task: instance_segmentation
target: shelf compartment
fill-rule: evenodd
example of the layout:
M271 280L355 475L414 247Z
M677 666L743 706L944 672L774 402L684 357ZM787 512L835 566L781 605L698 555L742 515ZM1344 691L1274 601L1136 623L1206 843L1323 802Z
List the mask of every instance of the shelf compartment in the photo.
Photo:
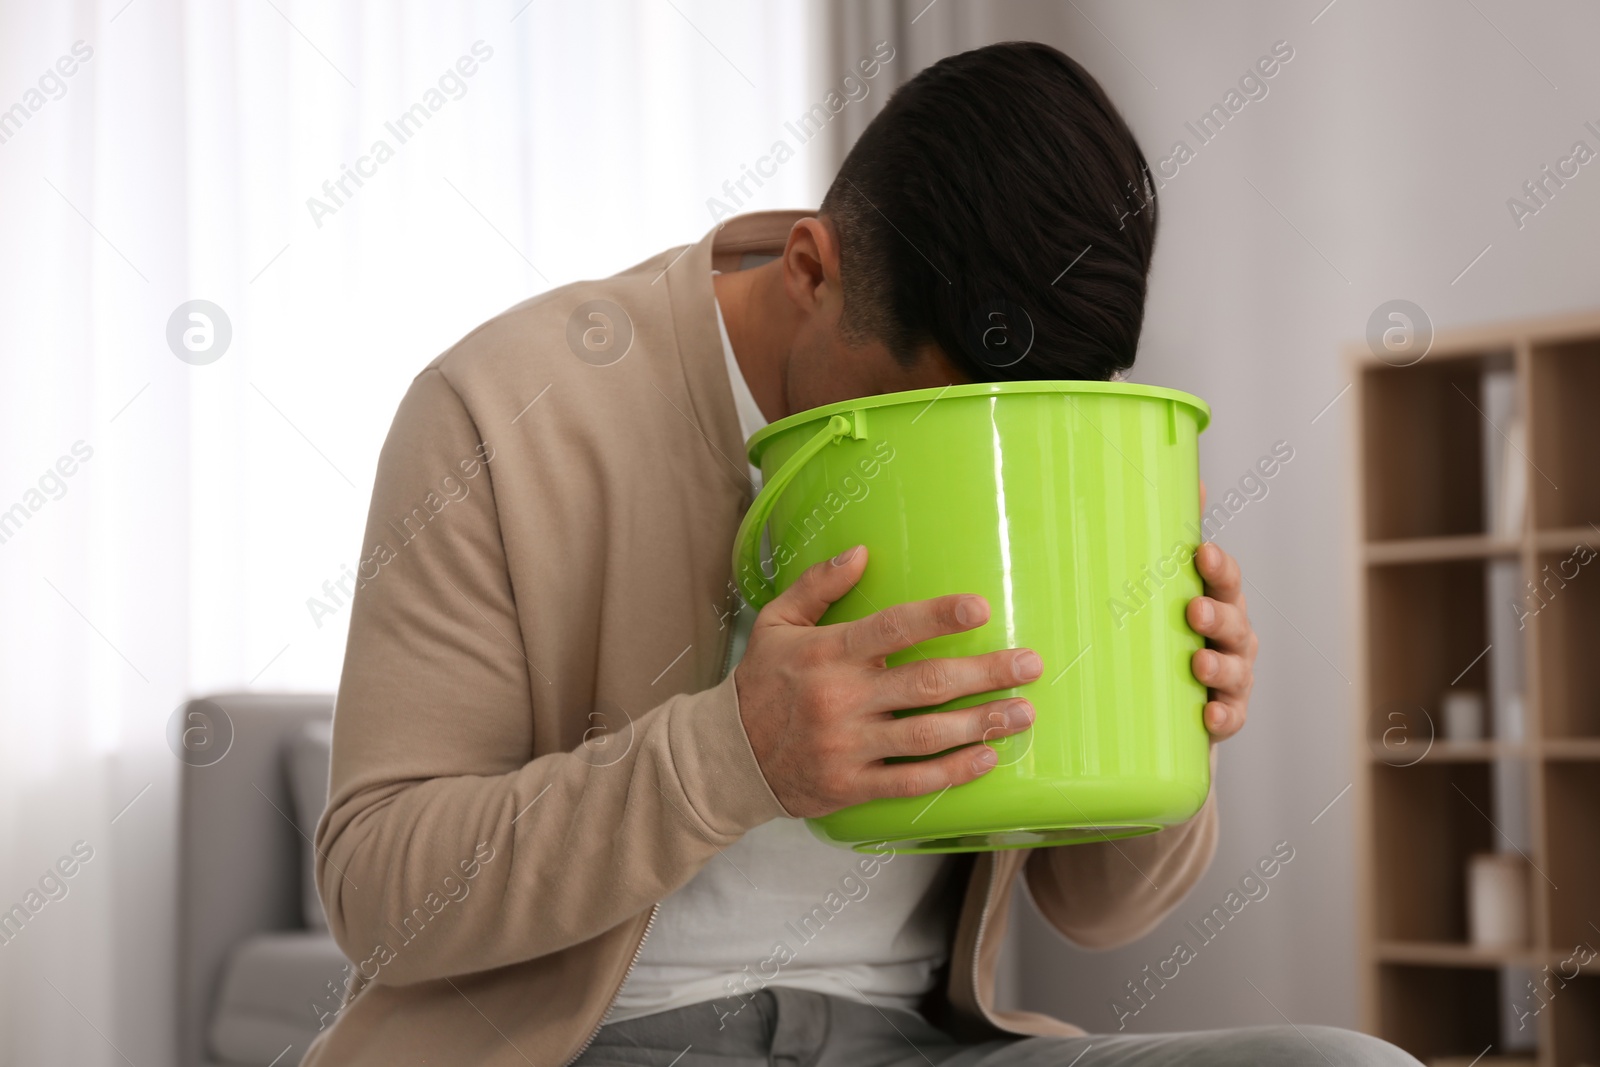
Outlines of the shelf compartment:
M1494 850L1496 833L1489 820L1494 810L1490 766L1485 763L1434 763L1426 761L1412 766L1373 765L1371 818L1375 852L1373 898L1378 942L1430 943L1468 949L1465 889L1468 860L1471 854Z
M1424 1063L1445 1056L1474 1057L1499 1044L1499 973L1493 969L1474 967L1463 968L1385 963L1378 965L1379 1036L1401 1047Z
M1566 982L1554 994L1540 1011L1551 1015L1556 1067L1592 1067L1600 1062L1600 977L1582 976ZM1561 973L1571 974L1570 966Z
M1579 944L1600 946L1600 834L1600 777L1589 764L1578 762L1546 762L1544 773L1547 845L1546 881L1535 871L1532 876L1535 892L1542 886L1549 900L1549 950L1566 956Z
M1588 338L1560 343L1535 344L1532 349L1531 376L1532 409L1541 415L1532 425L1532 469L1529 473L1537 524L1543 529L1600 523L1600 464L1595 464L1595 402L1600 396L1600 338Z
M1488 647L1486 606L1486 563L1481 560L1458 560L1441 562L1398 564L1368 569L1367 626L1370 700L1376 722L1386 708L1427 708L1436 729L1440 727L1437 712L1443 691L1452 684L1490 692Z
M1539 568L1532 584L1524 583L1520 603L1509 607L1523 623L1537 626L1537 655L1546 738L1555 739L1600 738L1600 638L1600 538L1591 538L1591 544L1541 552L1537 557Z
M1486 354L1481 357L1422 362L1408 367L1369 365L1363 369L1364 419L1364 468L1366 539L1374 542L1484 533L1483 436L1490 430L1481 412L1481 382L1486 368L1503 366L1508 356Z

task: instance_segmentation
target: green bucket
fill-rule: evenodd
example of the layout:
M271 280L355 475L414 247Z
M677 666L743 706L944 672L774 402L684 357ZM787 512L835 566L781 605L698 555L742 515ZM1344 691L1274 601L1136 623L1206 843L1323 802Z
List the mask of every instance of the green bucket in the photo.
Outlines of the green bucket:
M1196 814L1209 790L1209 738L1202 719L1207 690L1191 675L1190 658L1204 643L1187 625L1184 606L1203 589L1191 561L1199 542L1198 436L1210 419L1205 402L1173 389L1107 382L1027 381L975 384L864 397L796 413L756 432L746 446L766 483L742 523L734 546L734 574L744 598L759 609L809 566L861 543L871 554L864 578L822 617L823 624L859 619L891 605L954 593L981 593L991 605L990 621L973 630L930 640L890 657L889 664L1026 646L1041 654L1045 671L1034 683L974 695L902 714L936 713L1009 696L1027 697L1037 710L1030 730L991 742L1000 763L977 780L928 796L874 800L808 822L815 835L831 843L864 851L880 844L908 852L979 851L1106 840L1153 832ZM771 553L762 558L762 533L770 525Z

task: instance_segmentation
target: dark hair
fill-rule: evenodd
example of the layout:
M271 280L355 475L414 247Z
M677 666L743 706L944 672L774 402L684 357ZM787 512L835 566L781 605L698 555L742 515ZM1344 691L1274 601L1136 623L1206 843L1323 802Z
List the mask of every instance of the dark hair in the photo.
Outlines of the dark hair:
M911 366L919 347L932 341L974 379L1108 379L1135 361L1158 214L1144 156L1125 122L1087 70L1055 48L1037 42L1007 42L951 56L926 69L896 91L849 152L821 206L839 236L846 336L882 341L902 365Z

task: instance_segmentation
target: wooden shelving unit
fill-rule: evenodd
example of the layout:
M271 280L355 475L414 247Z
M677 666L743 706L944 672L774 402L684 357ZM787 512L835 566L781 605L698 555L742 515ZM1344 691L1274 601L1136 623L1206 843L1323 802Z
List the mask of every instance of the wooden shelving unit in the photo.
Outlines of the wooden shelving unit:
M1600 950L1600 555L1573 567L1576 546L1600 554L1600 313L1438 335L1425 358L1409 366L1392 366L1361 347L1350 351L1358 445L1358 574L1360 639L1358 821L1362 984L1365 1027L1428 1062L1446 1057L1517 1056L1547 1067L1600 1067L1600 954L1580 968L1573 954ZM1470 855L1510 849L1522 852L1530 863L1528 944L1487 948L1469 943L1467 869ZM1478 689L1490 704L1486 739L1452 742L1444 739L1440 699L1451 685ZM1523 470L1497 484L1525 486L1521 522L1497 530L1487 481L1497 436ZM1497 736L1509 724L1494 709L1514 679L1523 705L1521 736ZM1524 428L1523 436L1489 418L1487 375ZM1525 597L1521 610L1490 589Z

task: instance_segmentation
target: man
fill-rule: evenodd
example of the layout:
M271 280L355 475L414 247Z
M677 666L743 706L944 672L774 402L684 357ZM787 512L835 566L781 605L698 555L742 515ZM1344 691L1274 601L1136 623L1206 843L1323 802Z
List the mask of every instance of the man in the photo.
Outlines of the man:
M730 592L731 539L760 477L742 459L744 439L766 421L839 399L992 378L1108 378L1133 362L1157 217L1142 154L1112 105L1080 66L1045 45L1009 43L943 60L898 91L851 152L817 216L778 212L733 219L692 247L668 251L618 276L541 295L485 324L421 372L401 405L380 461L336 718L330 804L317 832L321 890L334 934L360 971L359 990L306 1060L313 1064L994 1064L1223 1063L1411 1063L1402 1053L1358 1034L1289 1027L1180 1038L1099 1038L1047 1017L995 1009L992 982L1013 881L1024 875L1044 916L1079 945L1110 946L1147 932L1200 877L1216 845L1215 797L1187 824L1124 842L958 856L879 855L870 874L858 855L818 843L798 821L876 797L930 794L988 773L996 760L981 740L1027 730L1032 708L1010 699L912 721L891 712L1030 682L1052 667L1027 648L887 668L885 657L916 642L982 625L989 605L961 591L845 625L816 624L872 563L869 544L811 568L754 618ZM1190 625L1210 639L1192 669L1213 693L1202 714L1215 740L1243 726L1255 649L1234 562L1213 545L1196 555L1208 592L1188 605ZM997 298L1026 311L1037 339L1021 362L989 358L970 326ZM782 926L849 879L862 888L777 969L764 967Z

